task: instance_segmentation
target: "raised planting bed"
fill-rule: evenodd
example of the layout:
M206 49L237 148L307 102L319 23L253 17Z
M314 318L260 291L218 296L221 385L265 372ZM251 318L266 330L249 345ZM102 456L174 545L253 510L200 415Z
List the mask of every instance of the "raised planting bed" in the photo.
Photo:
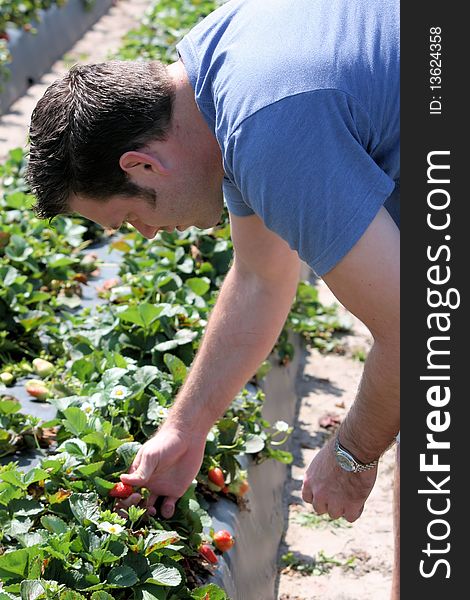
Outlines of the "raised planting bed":
M45 11L41 11L39 22L33 24L37 33L11 27L6 30L9 38L8 47L11 59L7 66L10 74L7 79L0 79L0 115L6 113L10 105L26 92L29 86L38 81L41 76L48 71L52 64L64 54L113 4L113 0L97 0L91 3L86 3L82 0L68 0L62 7L54 6Z

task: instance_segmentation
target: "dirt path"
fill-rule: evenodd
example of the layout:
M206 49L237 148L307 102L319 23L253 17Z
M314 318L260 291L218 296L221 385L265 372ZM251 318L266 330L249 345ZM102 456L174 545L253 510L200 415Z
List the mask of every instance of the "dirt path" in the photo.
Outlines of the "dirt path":
M26 147L26 134L32 112L37 102L42 96L49 85L68 70L72 65L78 62L85 64L104 61L120 47L122 38L128 31L138 25L145 11L151 4L152 0L118 0L104 16L100 18L90 30L58 61L52 66L50 71L42 77L38 83L30 87L25 95L20 98L10 107L9 112L0 118L0 161L4 160L8 151L16 147Z
M315 350L308 352L303 373L298 379L297 386L300 403L292 450L294 454L291 477L286 486L285 501L288 514L288 526L280 554L293 553L293 559L308 565L312 563L312 557L316 557L320 573L302 574L297 570L287 567L281 558L278 600L389 600L393 544L392 529L392 496L394 448L388 451L381 460L377 482L360 519L352 525L343 520L334 521L314 515L310 507L301 500L301 488L304 471L330 434L328 430L319 426L319 418L332 412L341 418L352 403L364 365L356 357L367 352L370 347L370 336L363 324L351 316L354 329L344 339L345 355L321 355ZM320 297L325 304L333 303L334 298L324 284L319 283ZM340 562L342 566L330 564L331 558Z

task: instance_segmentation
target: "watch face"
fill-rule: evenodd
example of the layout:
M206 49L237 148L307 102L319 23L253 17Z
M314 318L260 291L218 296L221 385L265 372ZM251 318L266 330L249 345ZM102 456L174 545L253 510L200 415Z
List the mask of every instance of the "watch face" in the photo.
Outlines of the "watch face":
M352 460L344 454L341 452L337 452L336 456L338 463L342 469L348 471L348 472L352 472L355 470L355 466Z

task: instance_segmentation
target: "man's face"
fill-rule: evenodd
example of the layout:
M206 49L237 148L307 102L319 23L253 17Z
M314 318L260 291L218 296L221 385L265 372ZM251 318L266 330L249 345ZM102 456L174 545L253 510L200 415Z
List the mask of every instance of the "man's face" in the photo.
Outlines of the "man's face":
M213 182L212 186L206 182L193 177L190 181L177 183L173 182L171 187L160 184L155 203L140 197L133 198L114 196L105 201L101 201L75 196L70 201L70 209L108 229L118 229L123 223L127 222L137 229L145 238L152 239L159 230L173 231L175 228L181 231L191 226L206 228L214 226L220 221L223 208L223 200L220 182ZM133 180L139 185L139 181Z

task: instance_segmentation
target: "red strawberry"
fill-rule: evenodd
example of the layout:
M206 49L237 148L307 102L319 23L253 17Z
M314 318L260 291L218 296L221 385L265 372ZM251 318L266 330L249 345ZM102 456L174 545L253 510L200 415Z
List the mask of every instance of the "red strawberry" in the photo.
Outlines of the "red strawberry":
M219 551L224 552L229 550L234 546L235 541L232 535L226 530L220 530L214 534L213 539L214 543Z
M131 485L125 484L121 482L117 482L114 486L109 492L109 496L122 499L129 497L133 492L133 488Z
M211 467L208 471L208 477L211 482L218 486L222 489L225 485L225 480L223 472L221 468L219 467Z
M216 564L218 563L218 559L213 550L211 546L207 544L202 544L199 548L199 552L208 562L212 564Z

